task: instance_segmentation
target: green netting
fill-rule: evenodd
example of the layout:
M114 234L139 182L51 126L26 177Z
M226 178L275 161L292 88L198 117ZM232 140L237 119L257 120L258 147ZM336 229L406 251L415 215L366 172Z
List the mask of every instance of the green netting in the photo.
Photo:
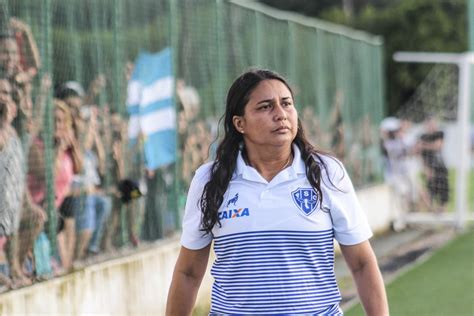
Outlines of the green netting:
M346 165L357 187L381 180L381 166L378 148L378 125L384 114L384 83L382 53L383 45L379 37L308 18L271 9L252 2L213 0L202 1L178 0L4 0L0 3L10 16L19 18L31 27L43 63L33 81L34 95L39 93L40 78L46 73L52 78L53 88L49 91L42 136L45 145L47 198L45 203L50 219L47 231L55 249L56 221L56 210L54 206L54 146L53 142L54 118L52 99L54 88L67 81L77 81L89 95L86 103L96 105L101 114L98 118L106 158L102 178L102 193L113 198L112 190L119 177L117 163L114 159L114 148L107 130L116 128L108 113L117 113L123 122L127 121L126 88L131 66L140 51L156 52L168 47L173 48L175 78L183 81L183 85L196 92L197 100L191 113L186 113L187 101L176 98L180 130L177 150L179 159L177 163L148 174L144 171L143 154L139 149L130 149L123 143L124 175L148 183L147 197L127 207L114 202L110 221L114 223L112 245L123 246L136 237L148 240L157 239L178 229L187 187L196 167L208 159L207 149L217 134L217 120L224 113L226 91L235 77L250 67L267 67L287 77L293 86L296 94L296 104L312 142L322 149L333 151Z

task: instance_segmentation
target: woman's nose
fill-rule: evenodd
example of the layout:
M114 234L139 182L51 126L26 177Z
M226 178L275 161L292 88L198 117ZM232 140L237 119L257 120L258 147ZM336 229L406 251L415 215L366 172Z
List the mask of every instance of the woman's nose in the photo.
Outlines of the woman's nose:
M285 110L284 110L282 106L279 102L275 104L274 111L274 119L278 121L280 120L284 120L287 118L287 114Z

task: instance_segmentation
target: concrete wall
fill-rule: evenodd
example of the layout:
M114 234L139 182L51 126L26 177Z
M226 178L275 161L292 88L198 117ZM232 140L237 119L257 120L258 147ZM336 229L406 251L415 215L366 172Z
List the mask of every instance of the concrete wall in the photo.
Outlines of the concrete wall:
M378 185L359 190L357 192L358 197L363 208L367 215L370 226L375 234L385 232L390 228L391 224L395 217L400 212L396 208L396 202L395 204L391 195L389 187L385 185Z
M5 293L0 295L0 315L149 315L163 315L170 281L179 250L179 237L174 237L158 242L148 249L132 255L83 268L66 276L42 282L26 288ZM361 204L367 213L371 226L375 232L380 232L388 228L393 217L391 211L389 199L389 189L385 186L377 186L358 191ZM203 305L208 305L212 280L208 272L200 290L198 301Z
M86 267L66 276L39 283L32 286L0 295L0 315L89 315L93 314L108 315L163 315L167 293L180 245L177 237L155 243L154 247L129 256Z

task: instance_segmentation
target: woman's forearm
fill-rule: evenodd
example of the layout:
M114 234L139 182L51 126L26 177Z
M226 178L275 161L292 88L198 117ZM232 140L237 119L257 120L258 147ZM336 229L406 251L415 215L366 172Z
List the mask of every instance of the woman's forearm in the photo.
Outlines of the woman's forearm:
M191 315L196 299L198 291L205 273L209 257L210 245L209 245L204 248L197 250L192 250L182 247L177 261L168 295L166 311L166 316L182 316Z
M377 315L389 315L388 305L386 295L385 289L382 277L376 261L375 260L365 264L360 270L354 271L353 275L357 288L361 302L368 316Z
M359 244L347 246L341 245L341 250L355 281L360 299L368 316L384 316L389 315L389 309L384 285L381 273L378 266L376 257L368 240Z
M176 270L173 276L173 280L169 291L167 303L166 314L168 316L178 316L191 315L196 299L200 284L202 279L198 279L192 276L187 275Z

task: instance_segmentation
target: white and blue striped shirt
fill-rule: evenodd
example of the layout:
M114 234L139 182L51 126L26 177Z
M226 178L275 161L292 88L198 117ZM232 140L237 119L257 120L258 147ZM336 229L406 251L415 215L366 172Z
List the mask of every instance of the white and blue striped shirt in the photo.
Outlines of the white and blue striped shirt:
M203 235L201 228L201 214L198 203L204 186L209 178L210 163L198 169L190 187L183 223L182 245L189 249L200 249L206 246L213 240L216 259L211 270L214 281L210 315L248 314L271 315L334 315L341 314L338 304L341 299L334 273L334 237L340 244L351 245L366 241L372 234L365 215L361 208L348 175L340 163L329 157L322 157L327 166L328 174L324 171L321 187L323 194L323 205L306 179L305 168L298 148L293 146L294 160L291 166L283 170L268 183L255 169L245 164L243 158L239 155L235 172L224 198L224 202L218 212L222 227L216 225L211 235ZM338 188L332 187L328 179Z

